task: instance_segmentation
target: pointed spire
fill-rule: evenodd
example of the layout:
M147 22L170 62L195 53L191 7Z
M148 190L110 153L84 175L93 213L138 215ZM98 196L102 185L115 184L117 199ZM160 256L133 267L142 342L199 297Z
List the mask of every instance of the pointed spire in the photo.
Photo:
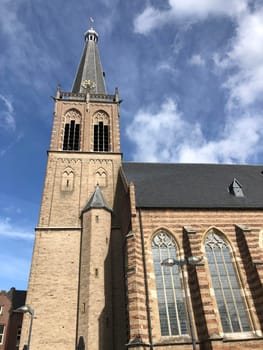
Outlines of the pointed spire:
M97 185L95 190L85 207L83 208L82 213L87 211L91 209L92 208L102 208L108 211L112 212L112 210L106 201L100 189L99 185Z
M98 40L98 34L92 27L84 34L85 40L85 44L83 52L77 72L73 85L72 90L73 93L86 92L103 94L107 94L105 82L97 44ZM93 24L94 20L90 19Z

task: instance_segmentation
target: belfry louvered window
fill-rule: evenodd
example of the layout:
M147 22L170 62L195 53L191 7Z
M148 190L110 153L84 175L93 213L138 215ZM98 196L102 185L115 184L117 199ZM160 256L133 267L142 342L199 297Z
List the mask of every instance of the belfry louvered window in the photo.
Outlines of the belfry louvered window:
M152 245L152 250L156 283L158 303L160 324L161 328L161 336L168 336L188 334L185 307L183 296L183 285L182 287L178 266L169 267L161 266L161 262L165 259L169 257L176 259L177 255L175 243L172 237L168 233L161 231L153 238Z
M101 120L99 123L94 125L94 146L93 150L97 152L108 152L109 150L109 129L108 125L104 125L104 124Z
M63 150L79 150L80 146L79 144L80 138L80 125L75 122L75 120L71 120L70 122L65 124L64 135Z
M231 256L229 246L226 242L220 235L213 231L211 231L208 235L205 242L205 248L214 291L223 330L226 333L241 332L250 331L250 327L246 310L245 302L242 296L240 283L239 283L236 269Z

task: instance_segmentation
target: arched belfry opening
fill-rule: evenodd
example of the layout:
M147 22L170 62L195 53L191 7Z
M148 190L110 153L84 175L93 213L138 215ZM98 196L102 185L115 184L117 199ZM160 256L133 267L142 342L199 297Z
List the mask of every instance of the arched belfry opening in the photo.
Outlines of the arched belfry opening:
M80 150L80 131L81 115L79 111L75 109L71 109L66 112L65 117L64 135L63 140L63 150L73 151L77 151Z
M93 151L96 152L109 152L110 150L110 123L108 114L103 111L97 111L93 117Z

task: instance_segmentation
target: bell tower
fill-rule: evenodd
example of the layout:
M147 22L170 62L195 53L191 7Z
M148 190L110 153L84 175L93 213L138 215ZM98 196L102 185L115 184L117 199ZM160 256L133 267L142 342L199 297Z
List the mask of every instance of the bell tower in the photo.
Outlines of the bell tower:
M71 92L64 92L59 85L55 96L54 117L50 147L48 154L46 173L39 219L37 228L28 289L27 304L35 310L30 349L35 350L73 350L79 342L79 348L84 346L90 350L102 349L103 340L111 330L110 293L106 285L110 285L110 254L109 243L111 231L111 219L118 173L121 163L119 123L119 100L117 88L112 96L106 92L106 86L98 49L98 35L92 27L85 34L85 44ZM29 320L25 317L22 333L21 350L26 341L29 329ZM107 349L112 349L108 342Z

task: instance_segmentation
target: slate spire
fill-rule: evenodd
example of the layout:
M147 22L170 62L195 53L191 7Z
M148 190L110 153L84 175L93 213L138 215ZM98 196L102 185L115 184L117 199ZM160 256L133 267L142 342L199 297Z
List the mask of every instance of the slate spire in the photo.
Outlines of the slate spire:
M84 34L85 40L85 45L73 85L72 90L73 93L86 92L88 88L90 93L107 94L103 71L102 69L97 42L98 42L98 34L92 27Z

